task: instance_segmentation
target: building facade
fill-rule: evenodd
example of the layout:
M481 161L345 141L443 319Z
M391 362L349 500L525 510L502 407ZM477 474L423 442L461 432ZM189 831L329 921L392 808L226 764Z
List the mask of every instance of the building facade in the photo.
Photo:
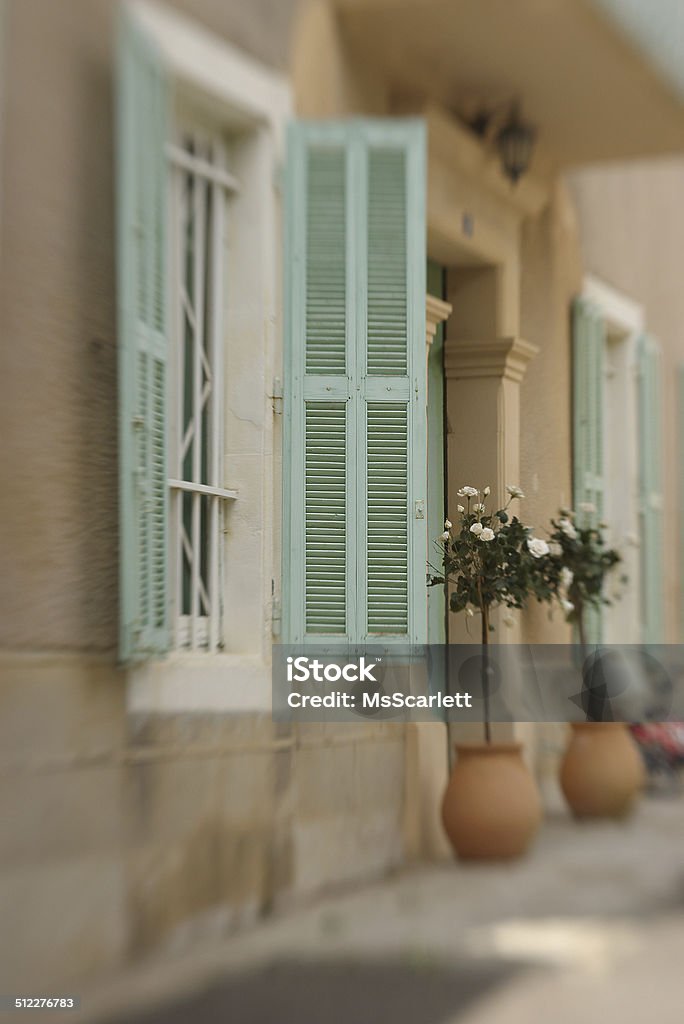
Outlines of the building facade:
M327 886L375 877L408 860L446 855L436 813L448 769L447 730L435 725L284 726L270 719L270 654L273 641L322 637L445 640L444 594L425 587L425 558L459 486L521 484L527 522L542 524L589 479L624 534L660 537L652 558L634 555L628 611L644 639L677 639L681 605L676 569L652 573L667 538L677 534L675 372L681 357L674 226L661 223L680 205L680 165L565 173L584 164L672 155L680 145L684 105L668 77L603 10L587 3L481 5L360 0L239 3L15 0L4 4L2 172L3 459L2 768L3 843L0 878L5 925L2 975L15 986L73 980L123 963L153 948L220 934ZM512 188L491 145L500 110L516 98L539 128L531 170ZM578 459L577 322L585 314L596 322L593 369L591 442L612 469L606 484L598 463ZM514 642L568 642L570 627L533 607L501 635ZM505 730L526 742L530 760L541 770L562 744L562 731L515 724ZM664 393L663 444L642 425L660 421L657 389L631 388L629 372L645 368ZM626 464L619 460L620 416L627 408L634 437ZM662 454L660 475L643 482L654 452ZM462 622L448 623L449 642L467 639ZM626 514L617 487L627 473L631 490ZM651 220L653 183L657 183L663 217ZM607 639L622 639L618 619L602 624ZM389 521L395 557L382 556ZM618 194L635 213L628 230Z

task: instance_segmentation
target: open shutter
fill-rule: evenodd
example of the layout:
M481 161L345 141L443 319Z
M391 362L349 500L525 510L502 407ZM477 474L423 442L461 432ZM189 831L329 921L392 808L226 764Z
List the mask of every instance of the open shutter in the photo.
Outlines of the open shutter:
M604 505L604 471L603 467L604 409L603 393L605 349L605 324L599 309L586 299L577 298L573 307L573 480L574 506L581 525L594 524L602 518ZM586 613L585 630L589 643L600 643L602 631L602 616L600 610L588 609ZM583 503L593 505L596 511L589 514L578 510Z
M639 389L640 528L642 641L646 643L662 643L664 638L663 621L663 528L661 398L660 352L657 342L645 334L639 340Z
M424 510L426 481L425 338L425 143L423 123L416 121L355 121L291 124L288 138L285 437L284 442L285 517L284 612L286 635L291 642L418 642L426 639L426 548Z
M120 658L124 662L166 651L168 644L166 578L167 563L166 376L167 351L166 184L165 151L167 120L167 86L160 59L129 11L124 8L119 45L117 154L118 158L118 308L120 523Z

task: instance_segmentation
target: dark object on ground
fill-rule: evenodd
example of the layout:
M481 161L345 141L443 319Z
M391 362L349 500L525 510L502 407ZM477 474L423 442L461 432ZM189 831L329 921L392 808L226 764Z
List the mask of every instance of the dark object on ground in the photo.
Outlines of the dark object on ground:
M631 726L632 733L641 750L648 773L649 781L649 789L653 792L680 792L682 787L682 769L684 765L684 723L675 722L647 723Z

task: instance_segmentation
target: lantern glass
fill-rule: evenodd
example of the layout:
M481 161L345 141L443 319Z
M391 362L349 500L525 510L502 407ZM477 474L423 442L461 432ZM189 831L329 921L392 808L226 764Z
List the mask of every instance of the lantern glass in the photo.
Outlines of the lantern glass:
M515 184L527 170L531 159L535 136L534 129L520 121L515 113L508 122L501 128L496 137L496 144L501 160L503 170L507 177Z

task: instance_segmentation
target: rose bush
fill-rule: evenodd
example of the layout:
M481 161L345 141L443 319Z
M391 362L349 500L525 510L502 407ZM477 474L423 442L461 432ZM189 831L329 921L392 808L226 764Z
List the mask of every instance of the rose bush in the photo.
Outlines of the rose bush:
M469 486L461 487L457 493L467 503L457 505L458 520L455 527L448 518L439 542L443 547L443 576L433 578L432 583L447 583L451 586L450 609L454 612L465 612L469 618L480 612L482 645L487 645L493 626L489 620L492 607L503 606L509 609L521 609L532 594L539 600L549 600L553 591L541 567L548 557L549 545L545 540L534 536L532 530L509 511L512 502L523 499L524 495L519 486L507 486L509 498L505 506L491 513L487 511L486 500L490 494L490 488L479 489ZM490 742L489 703L490 686L488 660L485 648L482 663L482 678L485 739Z
M598 609L613 602L604 595L606 578L622 560L618 550L607 546L604 534L605 524L593 525L596 509L587 502L578 507L586 525L581 525L575 513L568 509L561 509L557 517L551 520L549 553L540 566L542 578L540 588L548 589L558 601L568 622L577 623L580 642L585 645L585 615L588 608ZM626 584L627 576L621 575L619 583Z
M451 586L450 607L453 612L478 610L482 615L483 643L487 642L488 634L493 628L489 621L489 610L498 605L521 609L530 595L542 600L550 599L551 591L539 568L539 561L549 554L549 546L545 540L534 536L530 527L523 525L519 518L509 511L513 501L523 499L524 495L519 487L511 485L507 487L509 499L505 506L491 513L487 511L485 499L491 494L489 486L481 490L465 485L456 493L467 502L457 506L458 521L455 527L450 520L445 520L445 530L438 540L444 545L443 560L444 575L433 582L447 581Z

